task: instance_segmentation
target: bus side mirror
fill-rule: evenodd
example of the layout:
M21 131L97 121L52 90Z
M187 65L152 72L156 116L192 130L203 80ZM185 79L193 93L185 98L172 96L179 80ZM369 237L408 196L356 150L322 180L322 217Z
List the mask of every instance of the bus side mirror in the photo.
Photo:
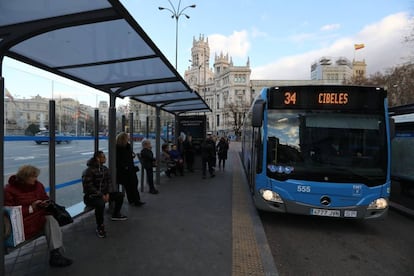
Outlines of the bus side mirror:
M261 127L263 122L264 116L264 111L265 101L261 99L258 99L254 104L252 110L252 127Z

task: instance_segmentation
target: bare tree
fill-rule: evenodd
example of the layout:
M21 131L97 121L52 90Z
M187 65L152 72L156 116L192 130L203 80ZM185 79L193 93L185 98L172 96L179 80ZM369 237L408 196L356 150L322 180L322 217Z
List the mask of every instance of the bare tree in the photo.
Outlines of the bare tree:
M414 103L414 64L408 63L388 70L384 73L377 72L365 79L357 79L353 78L345 83L347 84L358 85L366 85L382 87L386 88L388 93L389 107L410 104Z
M387 84L389 95L390 100L389 105L394 106L410 104L414 103L414 64L406 64L401 66L394 68L387 77Z
M410 24L411 29L410 33L406 36L404 38L404 42L411 46L411 49L413 49L414 41L414 17L411 17ZM413 61L414 52L411 52L411 54L408 58L408 61L412 63Z
M229 123L233 123L232 127L234 132L236 136L240 136L241 132L241 129L245 113L248 111L249 107L248 105L240 103L229 103L231 104L227 104L226 108L229 115Z

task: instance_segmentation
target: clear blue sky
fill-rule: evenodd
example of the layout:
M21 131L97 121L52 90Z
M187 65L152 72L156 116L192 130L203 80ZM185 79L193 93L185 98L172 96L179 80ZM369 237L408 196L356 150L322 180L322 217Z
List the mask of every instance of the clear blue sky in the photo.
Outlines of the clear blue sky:
M407 57L414 54L407 43L403 43L403 39L413 28L414 0L362 0L358 1L340 0L294 0L288 1L270 0L181 0L181 9L196 3L196 9L189 8L184 11L191 18L179 17L178 72L183 75L190 64L192 41L202 35L208 39L211 51L210 66L214 61L214 55L222 52L231 56L235 65L245 65L249 57L252 71L251 79L310 79L310 64L323 56L343 56L349 59L366 60L368 74L386 70L396 65L408 61ZM6 86L13 95L19 97L30 97L38 93L46 97L56 97L68 90L77 90L78 94L70 94L81 102L93 106L100 100L108 100L106 95L61 79L52 83L50 76L6 60L4 70ZM129 12L173 65L175 65L175 21L168 10L158 11L159 6L172 9L168 0L120 0ZM24 88L17 86L18 82L33 84L32 78L39 78L37 85ZM354 52L354 46L358 43L365 43L365 48ZM171 0L176 9L180 0Z

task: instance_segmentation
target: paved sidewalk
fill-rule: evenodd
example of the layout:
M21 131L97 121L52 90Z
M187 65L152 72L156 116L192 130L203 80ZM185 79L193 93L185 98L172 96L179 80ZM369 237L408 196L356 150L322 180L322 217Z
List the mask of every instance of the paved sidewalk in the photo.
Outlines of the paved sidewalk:
M403 214L414 218L414 188L410 189L407 193L402 193L401 190L400 183L396 181L393 181L391 187L390 206L393 210L394 209Z
M123 206L123 212L130 218L126 221L110 221L110 214L105 215L108 238L98 239L95 234L95 220L92 211L76 219L74 223L64 228L64 241L66 248L66 255L74 259L74 264L66 268L51 268L48 264L48 250L43 237L5 256L6 276L35 275L84 275L115 276L119 275L170 276L220 276L261 275L274 276L278 275L260 219L251 201L246 182L239 158L240 143L231 143L228 162L224 171L217 170L215 178L202 179L200 170L170 179L162 176L159 195L153 195L145 191L142 195L142 200L148 203L142 207ZM413 215L414 205L414 197L400 195L398 183L393 183L391 199L391 207L406 214Z
M161 194L155 195L144 192L141 199L147 203L142 207L123 206L123 212L130 218L126 221L110 221L110 215L106 215L106 228L108 237L104 239L97 238L95 234L95 219L92 211L78 218L74 223L64 228L64 242L67 256L74 259L74 265L64 268L51 268L48 264L48 251L43 237L6 256L6 275L114 275L181 275L214 276L243 275L278 275L267 242L260 220L251 202L238 154L240 144L232 143L225 171L216 170L216 177L212 178L202 179L200 170L168 179L163 175L159 189Z

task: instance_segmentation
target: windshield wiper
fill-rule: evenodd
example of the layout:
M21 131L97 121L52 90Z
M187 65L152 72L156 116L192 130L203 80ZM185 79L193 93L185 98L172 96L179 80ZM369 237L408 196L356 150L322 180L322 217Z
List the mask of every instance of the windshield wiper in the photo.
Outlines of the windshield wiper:
M357 182L361 182L369 186L372 186L378 184L382 181L385 181L385 176L381 175L370 175L362 174L358 173L351 169L342 167L333 167L329 169L329 171L334 173L334 176L340 178L344 177L344 180L351 180Z

